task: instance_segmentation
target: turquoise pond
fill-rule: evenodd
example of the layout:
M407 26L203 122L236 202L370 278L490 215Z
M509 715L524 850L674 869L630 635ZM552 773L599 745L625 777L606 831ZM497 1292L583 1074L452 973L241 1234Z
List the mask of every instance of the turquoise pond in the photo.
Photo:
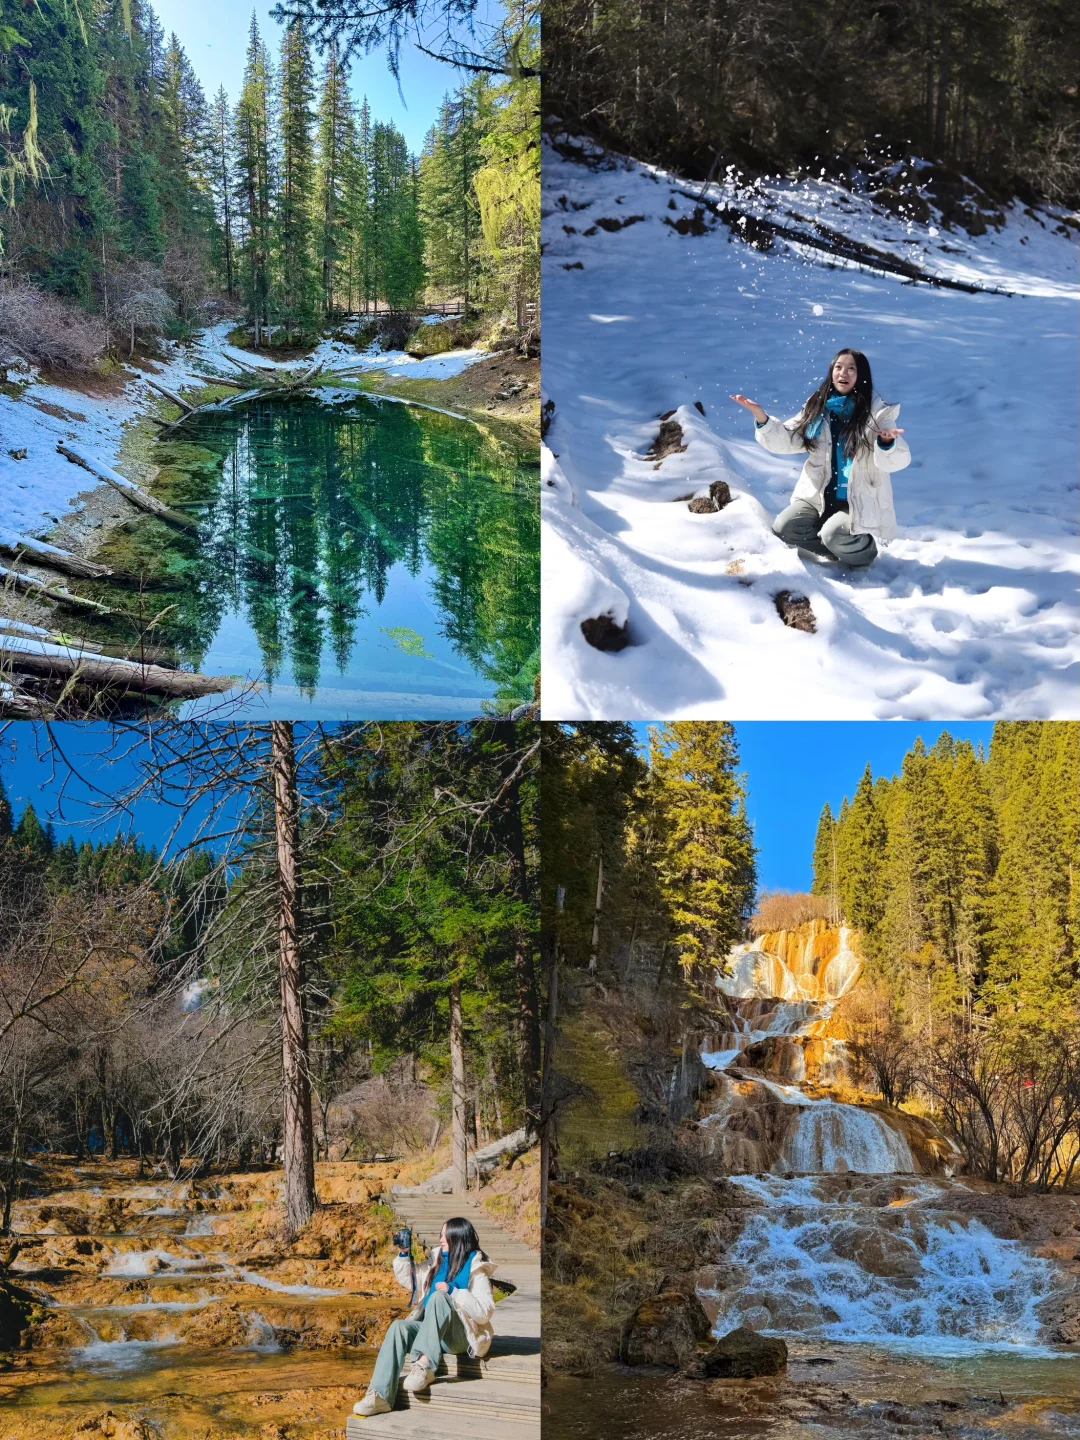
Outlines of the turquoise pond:
M228 718L359 719L464 719L509 708L531 698L539 646L539 524L537 447L518 435L434 410L337 390L327 398L273 399L199 413L155 443L153 457L160 470L154 493L198 521L199 535L186 535L147 516L110 538L99 556L127 575L144 577L135 593L102 583L100 596L124 609L155 645L168 647L186 668L249 682L238 692L184 705L184 716L227 709Z

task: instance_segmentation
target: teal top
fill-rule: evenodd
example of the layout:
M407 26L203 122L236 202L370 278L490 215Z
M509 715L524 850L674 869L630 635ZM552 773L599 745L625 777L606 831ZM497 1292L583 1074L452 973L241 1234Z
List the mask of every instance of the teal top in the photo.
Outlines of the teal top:
M451 1292L456 1289L468 1289L470 1280L471 1268L476 1252L472 1252L456 1275L448 1281L449 1257L449 1252L443 1252L440 1263L432 1279L430 1288L425 1299L425 1308L436 1291L435 1286L441 1282L447 1283Z

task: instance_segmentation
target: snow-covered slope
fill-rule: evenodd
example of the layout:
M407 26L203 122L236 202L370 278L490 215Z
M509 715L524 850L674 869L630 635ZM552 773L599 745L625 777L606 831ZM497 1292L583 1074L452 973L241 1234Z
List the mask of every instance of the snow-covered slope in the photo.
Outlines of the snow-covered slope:
M827 263L821 254L780 241L762 253L705 214L707 234L680 234L674 226L693 217L699 189L630 162L581 163L549 150L545 153L544 389L555 407L544 471L544 718L1058 718L1080 715L1077 378L1078 324L1077 250L1062 217L1008 206L1006 227L978 237L896 218L864 197L823 181L710 186L704 199L795 226L817 221L939 275L1008 293L966 294ZM783 418L796 413L842 345L866 351L881 395L899 403L913 464L893 478L900 535L863 574L805 559L771 535L771 519L788 503L800 462L767 454L753 440L753 420L728 398L740 390ZM629 624L630 645L615 654L596 650L583 638L580 621L603 612ZM816 635L785 627L774 600L783 589L809 597L817 622ZM664 413L675 410L687 449L656 464L644 458ZM726 479L736 499L718 513L692 515L679 499L718 479Z

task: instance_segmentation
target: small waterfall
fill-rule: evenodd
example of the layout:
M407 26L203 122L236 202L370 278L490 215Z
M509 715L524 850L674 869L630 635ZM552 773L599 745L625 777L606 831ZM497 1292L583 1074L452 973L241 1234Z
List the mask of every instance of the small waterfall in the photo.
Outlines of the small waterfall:
M1039 1307L1060 1284L1050 1262L1028 1254L1017 1242L998 1239L978 1220L924 1208L926 1198L901 1208L877 1208L831 1199L819 1181L744 1178L736 1181L769 1204L751 1217L728 1257L733 1267L732 1283L717 1294L721 1310L715 1333L721 1334L738 1325L836 1340L877 1342L930 1354L960 1355L986 1349L1035 1348L1046 1354L1058 1353L1040 1346ZM937 1190L939 1204L948 1191Z
M854 1172L864 1174L914 1173L917 1168L906 1140L874 1111L830 1101L821 1101L805 1107L785 1140L780 1159L774 1169L801 1174Z

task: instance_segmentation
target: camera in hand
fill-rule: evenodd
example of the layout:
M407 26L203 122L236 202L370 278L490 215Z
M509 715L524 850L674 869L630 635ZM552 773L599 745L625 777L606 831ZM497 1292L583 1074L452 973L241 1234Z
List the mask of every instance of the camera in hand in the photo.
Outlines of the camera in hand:
M412 1231L408 1228L404 1228L394 1233L392 1238L394 1242L402 1252L411 1252L412 1246Z

